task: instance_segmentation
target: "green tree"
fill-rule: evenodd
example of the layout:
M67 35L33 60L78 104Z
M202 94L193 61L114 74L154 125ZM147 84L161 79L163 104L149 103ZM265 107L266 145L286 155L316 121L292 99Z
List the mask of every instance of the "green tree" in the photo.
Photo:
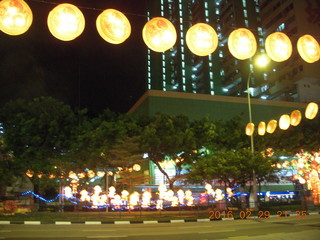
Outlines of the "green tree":
M13 153L16 167L24 172L28 169L41 172L49 172L55 166L56 160L61 158L68 153L76 132L78 123L77 117L70 107L57 100L50 97L40 97L29 102L25 100L21 99L9 102L3 106L0 111L0 121L3 125L4 131L3 137L8 150Z
M173 188L173 184L176 178L170 178L166 171L162 167L160 163L167 158L174 160L176 160L176 175L180 174L183 165L190 164L198 154L197 150L211 140L214 133L214 127L207 118L201 121L192 122L185 116L171 116L163 114L157 114L151 119L149 124L145 126L141 138L141 147L144 152L148 154L149 158L158 168L164 175L168 182L171 188Z

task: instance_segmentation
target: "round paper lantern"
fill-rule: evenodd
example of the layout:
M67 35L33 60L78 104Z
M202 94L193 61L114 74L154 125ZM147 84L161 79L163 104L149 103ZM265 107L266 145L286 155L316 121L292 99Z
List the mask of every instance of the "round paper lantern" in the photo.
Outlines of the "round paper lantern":
M277 126L277 121L275 120L270 120L267 125L266 131L268 131L266 132L272 134L275 130Z
M285 114L281 116L279 120L279 128L283 130L287 130L289 127L291 123L291 120L289 115Z
M264 135L266 131L266 123L262 121L261 121L258 126L258 134L260 135Z
M265 47L268 55L271 59L277 62L281 62L286 60L291 56L292 52L292 46L291 41L287 35L281 32L277 32L270 34L266 39Z
M107 9L100 14L96 20L96 27L100 36L106 41L113 44L119 44L123 42L130 36L131 32L131 26L129 21L125 15L119 11L118 11L114 9Z
M248 123L246 126L245 133L246 131L246 135L250 136L253 135L254 131L254 124L252 123Z
M290 123L292 126L296 126L300 124L302 117L302 115L300 111L299 110L295 110L291 112L290 117Z
M57 6L51 10L48 16L47 23L50 31L53 36L63 41L70 41L78 37L83 32L85 25L85 20L83 15L81 11L75 6L71 4L65 3Z
M199 23L189 28L186 34L186 42L188 47L193 54L200 56L206 56L214 52L216 49L218 45L218 37L216 32L210 25L203 23Z
M26 173L27 176L31 178L32 176L33 178L34 172L31 170L27 170Z
M143 39L145 43L148 47L154 51L159 52L163 52L173 47L176 41L177 37L176 31L173 25L170 21L165 18L161 17L157 17L152 19L145 24L143 29L142 32Z
M304 35L298 39L297 45L298 51L303 60L309 63L312 63L318 61L320 58L320 49L319 44L315 38L314 38L310 35Z
M31 25L33 20L33 16L32 12L30 8L26 2L22 0L2 0L0 3L0 30L9 35L19 35L24 33L28 30Z
M234 57L241 60L247 59L252 57L255 53L257 49L257 45L255 37L251 31L245 28L240 28L231 32L228 39L228 46L229 50Z
M307 107L305 111L305 117L308 119L314 119L316 116L318 112L318 104L313 102L310 102L307 106Z
M141 166L138 164L134 164L132 168L134 171L140 171L141 170Z

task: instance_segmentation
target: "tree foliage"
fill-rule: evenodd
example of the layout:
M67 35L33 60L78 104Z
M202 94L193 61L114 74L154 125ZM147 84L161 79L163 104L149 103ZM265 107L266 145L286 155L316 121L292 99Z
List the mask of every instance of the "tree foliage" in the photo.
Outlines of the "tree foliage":
M49 170L54 163L56 159L60 158L69 151L77 125L77 120L76 116L70 107L55 99L48 97L41 97L29 102L25 100L19 99L8 103L0 110L0 121L3 125L5 143L9 151L11 151L15 159L15 164L21 168L43 171Z

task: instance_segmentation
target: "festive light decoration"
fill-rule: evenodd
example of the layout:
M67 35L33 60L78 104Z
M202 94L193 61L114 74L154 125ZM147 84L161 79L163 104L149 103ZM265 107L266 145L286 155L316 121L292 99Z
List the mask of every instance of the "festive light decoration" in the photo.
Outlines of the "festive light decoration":
M292 52L292 45L290 40L287 35L281 32L277 32L270 34L266 39L265 47L268 55L271 59L277 62L281 62L286 60L291 56Z
M2 0L0 3L0 30L9 35L20 35L24 33L29 29L31 25L33 20L33 16L32 12L30 8L26 2L22 0Z
M27 170L26 173L27 176L31 178L32 176L33 178L34 172L31 170Z
M295 110L291 112L290 117L290 123L292 126L296 126L300 124L302 117L302 115L300 111L299 110Z
M105 176L105 172L103 171L97 171L97 176L101 178Z
M279 128L283 130L287 130L290 126L290 116L286 114L285 114L281 116L279 120Z
M293 182L294 181L298 180L300 184L306 184L307 189L311 191L313 201L315 205L320 205L320 181L319 177L320 169L320 151L316 152L312 152L310 153L302 150L295 155L299 160L292 159L291 163L287 161L282 164L278 162L279 168L292 168L296 170L297 174L292 177Z
M245 131L246 135L250 136L253 135L254 131L254 124L252 123L248 123L246 126L246 127Z
M57 6L51 10L48 16L47 22L49 30L53 36L60 40L65 41L70 41L80 36L84 29L85 25L85 20L83 15L81 11L75 5L64 3Z
M261 121L258 126L258 134L262 136L263 135L265 135L266 129L266 123L262 121Z
M309 63L313 63L319 60L320 58L320 49L319 44L315 38L310 35L303 35L298 39L297 46L298 51L300 55L303 60Z
M64 193L67 198L71 198L73 196L71 187L68 186L64 188Z
M305 116L306 118L311 120L315 118L318 112L318 104L313 102L310 102L307 106L306 110L305 111Z
M177 193L178 197L179 204L182 205L184 204L185 193L184 192L182 189L179 189Z
M169 49L174 46L175 43L177 38L177 34L175 29L173 25L170 21L165 18L161 17L156 17L147 22L144 26L142 33L143 39L146 45L152 50L158 52L163 52Z
M200 56L206 56L214 52L216 49L218 45L218 37L216 32L210 25L203 23L199 23L189 28L186 34L186 42L188 47L193 54Z
M194 199L192 195L192 191L191 190L187 190L186 192L185 190L185 198L187 202L187 204L186 202L187 206L193 206L194 204Z
M142 195L142 205L141 203L142 208L147 208L149 207L151 203L150 201L151 197L151 193L149 191L145 191Z
M125 15L119 11L114 9L107 9L100 14L96 20L96 27L100 36L106 41L112 44L118 44L122 43L130 36L131 32L131 26L129 21Z
M234 57L238 59L242 60L250 58L256 53L257 47L256 39L251 31L245 28L240 28L231 32L228 39L228 46L229 50Z
M277 121L275 120L270 120L267 125L266 131L268 131L266 132L272 134L275 130L277 126Z
M134 164L132 168L134 171L140 171L141 170L141 166L138 164Z
M95 172L93 170L89 170L87 171L87 175L89 178L93 178L95 176Z

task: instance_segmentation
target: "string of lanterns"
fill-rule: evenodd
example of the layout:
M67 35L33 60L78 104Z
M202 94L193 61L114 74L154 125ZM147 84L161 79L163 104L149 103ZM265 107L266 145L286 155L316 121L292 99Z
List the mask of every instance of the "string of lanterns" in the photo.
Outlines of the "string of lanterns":
M67 3L63 3L58 5L51 10L48 16L47 22L49 30L53 36L62 41L70 41L80 36L85 28L85 19L80 9L74 5ZM30 27L32 23L33 17L32 11L26 2L22 0L2 0L0 3L0 30L9 35L20 35L26 32ZM106 9L96 18L96 27L99 34L106 42L113 44L119 44L125 41L131 35L131 26L129 21L125 15L119 11L114 9ZM148 21L144 26L142 32L142 36L145 43L150 49L156 52L163 52L168 50L175 45L177 38L177 33L174 26L168 19L161 17L155 17ZM186 35L186 42L190 51L196 55L201 56L206 56L214 52L218 45L218 37L214 29L209 25L205 23L197 23L188 29ZM228 39L228 48L232 55L237 59L244 60L252 57L257 52L257 43L255 37L251 31L245 28L240 28L231 32ZM273 61L280 62L287 60L292 55L292 44L287 35L281 32L276 32L269 35L266 39L266 51L268 55ZM320 58L320 49L319 44L315 38L308 34L299 38L297 42L297 50L304 61L311 63L318 61Z
M300 110L293 110L290 115L286 114L284 114L280 117L279 122L279 128L282 130L286 130L291 126L298 126L300 123L302 119L302 115ZM268 124L262 121L259 123L258 128L257 130L259 135L265 135L266 132L272 134L276 129L278 125L278 121L273 119L268 122ZM305 118L309 119L310 120L314 119L317 116L318 112L318 104L313 102L310 102L307 106L305 110ZM246 126L245 133L249 136L253 135L255 128L255 127L254 123L249 122Z

